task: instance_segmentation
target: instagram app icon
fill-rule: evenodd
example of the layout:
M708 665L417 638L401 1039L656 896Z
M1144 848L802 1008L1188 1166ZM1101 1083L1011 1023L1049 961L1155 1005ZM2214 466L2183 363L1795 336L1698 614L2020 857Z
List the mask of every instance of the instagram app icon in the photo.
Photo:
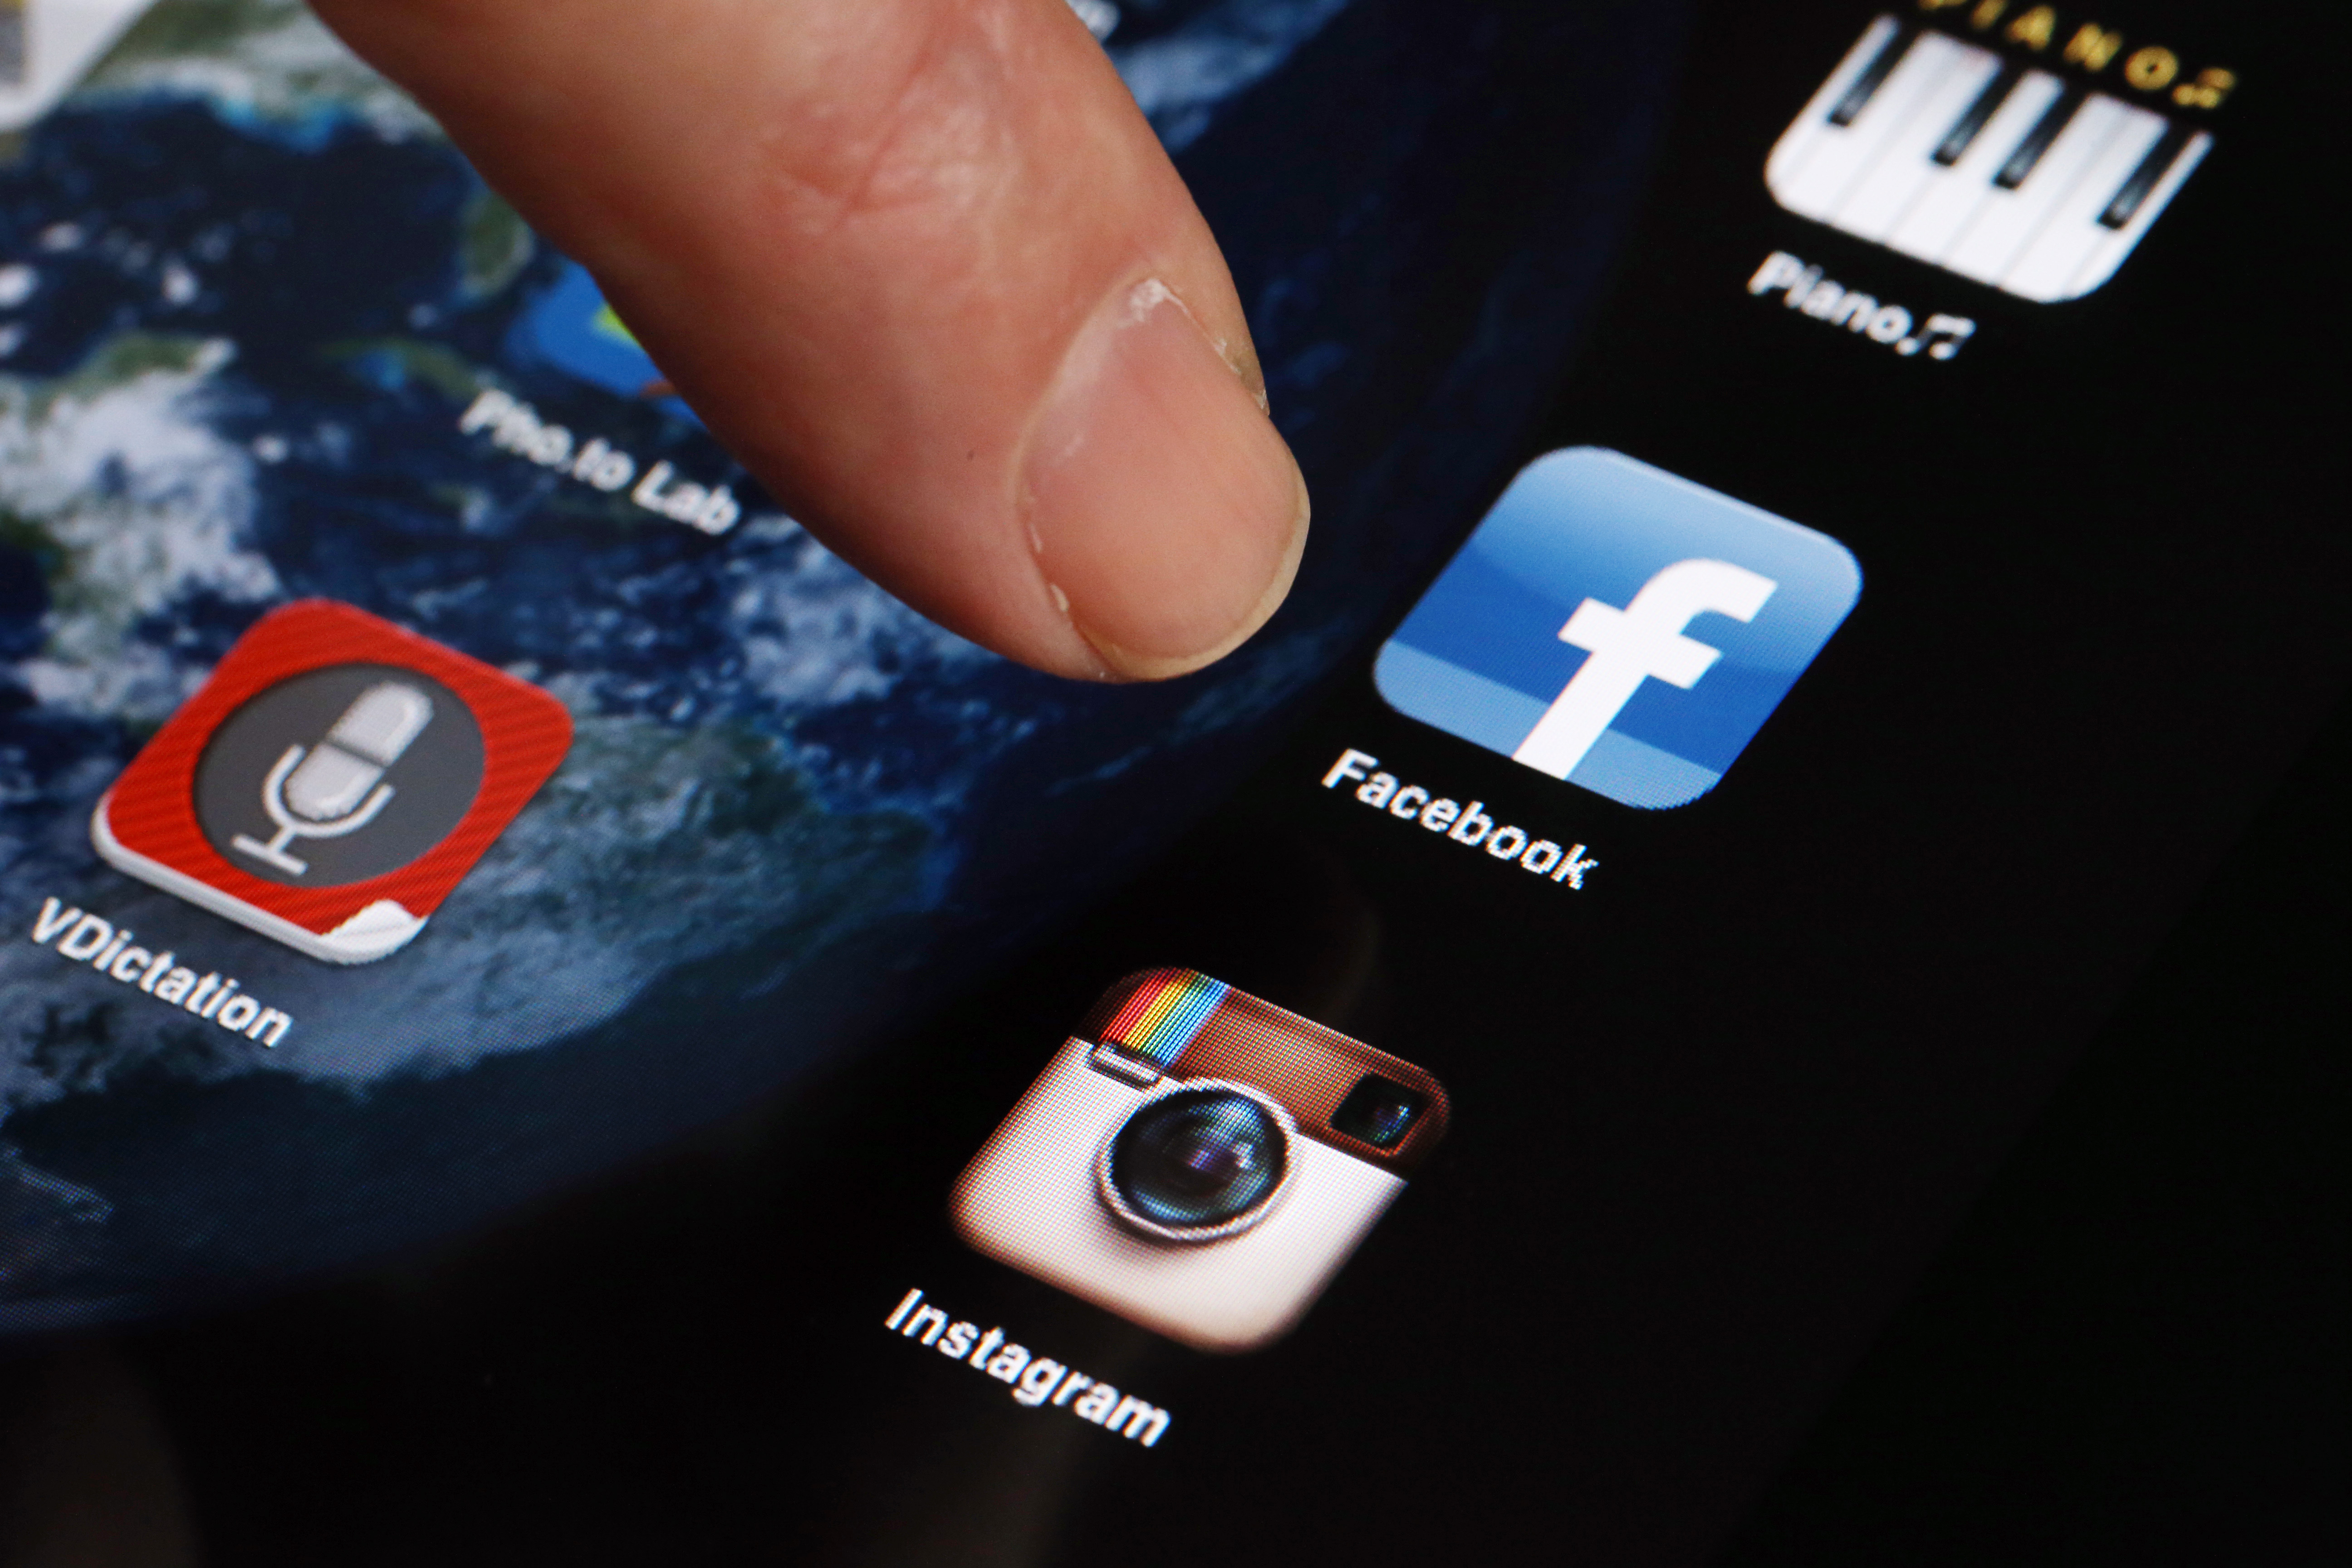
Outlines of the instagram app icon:
M1254 1349L1286 1332L1318 1296L1444 1133L1448 1111L1444 1090L1423 1070L1191 970L1160 969L1129 976L1113 986L1003 1121L956 1184L951 1209L961 1233L974 1248L1166 1335L1206 1351Z

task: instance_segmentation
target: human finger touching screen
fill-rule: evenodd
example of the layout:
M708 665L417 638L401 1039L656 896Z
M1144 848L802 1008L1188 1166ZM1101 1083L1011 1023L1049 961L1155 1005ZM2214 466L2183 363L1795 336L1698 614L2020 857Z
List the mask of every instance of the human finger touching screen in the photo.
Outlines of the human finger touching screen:
M919 611L997 652L1055 673L1095 679L1160 679L1206 665L1248 637L1284 599L1304 544L1309 505L1297 465L1265 413L1265 388L1238 299L1212 235L1129 89L1063 0L728 0L680 8L596 0L553 5L462 0L326 0L317 8L363 55L417 95L503 195L602 283L620 315L719 437L826 543Z

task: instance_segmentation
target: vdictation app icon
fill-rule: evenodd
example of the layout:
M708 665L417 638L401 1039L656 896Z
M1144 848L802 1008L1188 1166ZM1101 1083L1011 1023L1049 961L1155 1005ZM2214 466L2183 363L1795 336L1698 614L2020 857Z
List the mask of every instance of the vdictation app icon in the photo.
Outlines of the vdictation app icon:
M307 600L270 613L241 637L203 687L157 733L99 804L90 826L98 852L120 869L322 960L348 964L379 959L405 945L561 762L571 742L570 715L555 699L511 676L345 605Z
M1288 1330L1323 1290L1445 1132L1448 1101L1429 1073L1193 971L1164 968L1130 975L1112 986L993 1134L957 1184L951 1208L961 1234L977 1249L1147 1327L1206 1351L1239 1352L1264 1344Z
M1524 469L1378 655L1374 681L1384 699L1401 712L1631 806L1657 809L1687 804L1712 789L1853 608L1862 583L1853 557L1836 541L1617 453L1588 447L1549 454Z

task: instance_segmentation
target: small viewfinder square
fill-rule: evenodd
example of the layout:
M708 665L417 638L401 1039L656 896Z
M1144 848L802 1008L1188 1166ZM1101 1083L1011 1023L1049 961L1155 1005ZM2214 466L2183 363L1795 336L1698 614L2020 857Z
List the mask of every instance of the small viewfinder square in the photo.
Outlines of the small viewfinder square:
M1332 1124L1336 1131L1382 1150L1393 1146L1408 1132L1427 1104L1426 1097L1376 1074L1364 1076L1333 1114Z

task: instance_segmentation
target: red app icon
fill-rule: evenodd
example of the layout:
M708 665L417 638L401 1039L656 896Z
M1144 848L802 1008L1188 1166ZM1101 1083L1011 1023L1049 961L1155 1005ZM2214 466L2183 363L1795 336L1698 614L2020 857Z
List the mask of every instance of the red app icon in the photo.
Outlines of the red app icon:
M348 605L313 599L272 611L237 640L203 687L157 732L95 809L90 832L100 856L120 869L324 961L349 964L377 960L406 944L560 763L572 742L571 717L553 697L509 675Z

